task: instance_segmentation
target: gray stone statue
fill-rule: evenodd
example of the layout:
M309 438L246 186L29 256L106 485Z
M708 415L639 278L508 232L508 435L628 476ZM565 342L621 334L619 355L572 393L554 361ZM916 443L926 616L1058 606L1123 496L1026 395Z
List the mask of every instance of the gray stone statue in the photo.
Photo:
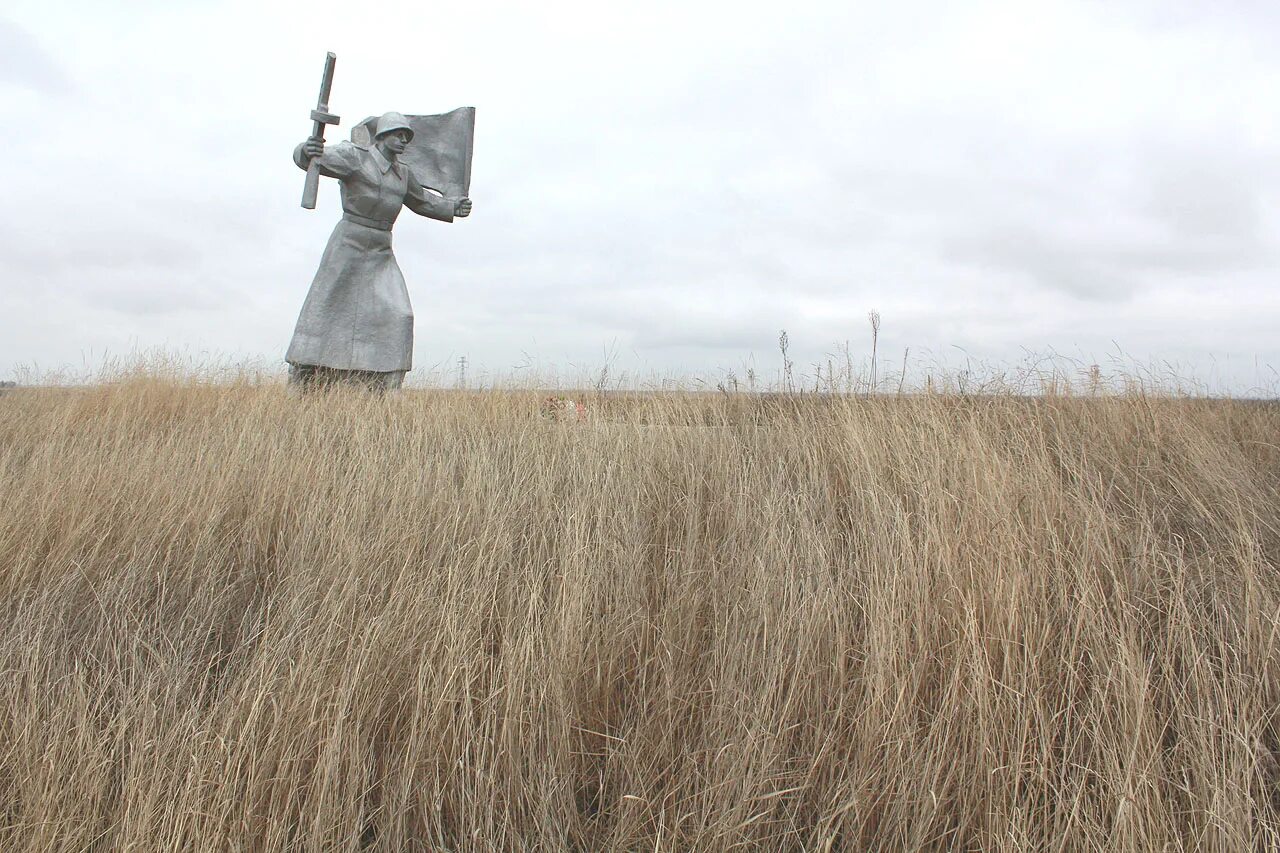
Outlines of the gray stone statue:
M290 384L306 387L333 381L351 382L379 390L398 389L412 364L413 313L404 278L392 251L391 230L403 206L427 218L446 222L469 215L473 203L466 197L470 174L472 109L468 108L439 116L405 116L394 111L363 122L353 130L353 140L326 147L319 132L296 147L293 160L302 170L318 164L319 174L339 180L343 216L332 232L298 319L285 359L290 365ZM406 151L415 140L415 125L433 135L406 157ZM426 187L440 189L440 196Z

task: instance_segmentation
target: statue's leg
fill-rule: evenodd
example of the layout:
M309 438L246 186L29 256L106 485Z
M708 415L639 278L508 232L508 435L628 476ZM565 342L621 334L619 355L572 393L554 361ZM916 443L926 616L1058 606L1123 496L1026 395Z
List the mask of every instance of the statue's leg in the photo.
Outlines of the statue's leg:
M306 392L314 389L317 369L315 365L295 364L291 363L289 367L288 386L299 392Z
M406 371L389 371L381 374L384 390L393 391L397 391L401 389Z
M400 390L406 371L396 371L384 372L330 368L321 366L300 364L290 364L288 383L289 387L303 393L322 389L327 387L344 386L379 392Z
M347 384L380 394L400 389L405 371L392 371L388 372L376 371L363 371L353 370L347 374Z

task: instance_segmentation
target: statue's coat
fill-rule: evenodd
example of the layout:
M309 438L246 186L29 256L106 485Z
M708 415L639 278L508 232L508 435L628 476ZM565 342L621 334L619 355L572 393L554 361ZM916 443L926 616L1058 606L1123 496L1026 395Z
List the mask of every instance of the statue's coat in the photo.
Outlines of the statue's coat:
M453 221L455 200L436 196L424 189L407 165L388 160L376 147L361 148L348 141L327 147L319 160L321 174L338 179L344 217L334 228L301 311L285 360L292 364L375 372L407 371L412 367L413 315L405 281L391 248L391 229L403 206L423 216L447 222ZM299 145L294 154L295 163L305 170L308 161Z

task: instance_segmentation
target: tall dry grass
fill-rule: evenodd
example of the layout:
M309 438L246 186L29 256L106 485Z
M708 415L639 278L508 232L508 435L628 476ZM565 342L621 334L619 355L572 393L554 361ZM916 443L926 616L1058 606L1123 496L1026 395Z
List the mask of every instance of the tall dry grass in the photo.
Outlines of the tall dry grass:
M221 385L142 379L75 390L27 391L0 396L0 847L6 850L718 850L737 849L1256 850L1280 845L1277 780L1280 602L1280 411L1275 406L1137 397L1103 399L925 396L876 399L658 394L596 400L589 424L544 421L536 393L409 392L385 399L354 392L292 398L277 384Z

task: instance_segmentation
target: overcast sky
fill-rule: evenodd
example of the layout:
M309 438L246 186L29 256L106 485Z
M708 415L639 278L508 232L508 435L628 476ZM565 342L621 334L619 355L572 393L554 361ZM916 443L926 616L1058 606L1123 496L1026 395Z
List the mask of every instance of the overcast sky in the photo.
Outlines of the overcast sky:
M478 108L471 218L448 225L402 214L394 241L415 308L417 374L468 357L473 376L533 369L698 374L777 370L777 332L787 329L798 370L847 342L856 358L870 350L868 311L880 312L883 358L1014 363L1053 351L1082 361L1172 363L1214 388L1238 393L1278 384L1280 342L1280 2L1048 0L851 2L438 3L88 2L9 0L0 11L0 106L7 188L0 215L0 379L36 368L91 368L107 357L160 347L193 359L280 361L325 242L340 214L336 183L323 181L317 211L299 208L303 177L289 153L308 133L325 50L339 56L330 108L344 119L331 138L368 114Z

